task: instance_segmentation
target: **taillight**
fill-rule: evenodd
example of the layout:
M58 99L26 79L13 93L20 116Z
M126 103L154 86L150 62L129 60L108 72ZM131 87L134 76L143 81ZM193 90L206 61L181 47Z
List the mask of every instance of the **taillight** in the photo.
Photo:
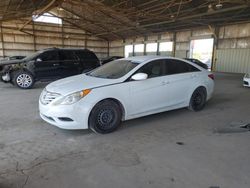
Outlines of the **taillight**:
M212 79L213 81L214 79L214 74L209 74L208 77Z

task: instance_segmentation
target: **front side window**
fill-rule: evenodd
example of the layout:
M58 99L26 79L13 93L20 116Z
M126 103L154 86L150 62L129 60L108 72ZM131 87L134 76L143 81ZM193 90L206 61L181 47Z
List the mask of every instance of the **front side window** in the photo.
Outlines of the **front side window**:
M39 56L39 58L43 61L53 61L58 60L58 52L55 50L51 51L46 51Z
M43 54L43 51L39 51L37 52L36 52L33 54L24 58L23 60L27 61L36 60L37 58L38 57L39 57L42 52Z
M164 60L157 60L150 62L146 64L137 71L137 73L146 73L148 76L148 78L158 77L163 75L164 74L163 69L163 64Z
M87 74L87 75L95 77L103 78L116 79L120 78L128 73L138 65L139 63L128 60L117 60L106 64L96 69L90 73Z

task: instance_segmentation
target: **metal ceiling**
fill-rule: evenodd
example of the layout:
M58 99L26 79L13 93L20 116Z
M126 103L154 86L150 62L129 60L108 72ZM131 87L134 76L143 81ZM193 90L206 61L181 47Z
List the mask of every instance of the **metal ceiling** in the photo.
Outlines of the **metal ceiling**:
M31 21L31 14L41 14L44 12L49 12L61 18L66 22L86 31L92 35L109 40L119 39L123 39L131 36L144 35L166 31L178 30L200 26L206 26L221 25L234 22L250 21L250 0L164 0L81 0L0 0L0 20L10 20L23 18L27 19L22 29L25 29L25 25Z

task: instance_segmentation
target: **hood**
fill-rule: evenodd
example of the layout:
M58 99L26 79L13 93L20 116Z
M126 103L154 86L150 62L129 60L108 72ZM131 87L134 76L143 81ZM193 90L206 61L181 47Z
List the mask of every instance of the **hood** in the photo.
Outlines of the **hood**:
M58 93L64 95L64 96L81 90L94 88L111 84L119 83L120 81L121 80L113 79L107 79L94 77L85 75L86 74L83 74L79 75L66 78L53 82L47 86L46 85L46 90L50 92Z
M25 61L21 60L2 60L1 62L0 60L0 65L6 65L17 64L22 63Z

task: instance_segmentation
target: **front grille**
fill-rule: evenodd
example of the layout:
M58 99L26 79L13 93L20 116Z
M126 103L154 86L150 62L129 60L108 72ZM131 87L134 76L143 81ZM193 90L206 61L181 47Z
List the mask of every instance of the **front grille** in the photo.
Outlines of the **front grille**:
M59 97L60 97L60 94L56 93L51 93L53 92L46 91L46 89L44 89L40 97L40 100L42 104L47 105L51 103L53 101Z
M248 85L250 84L246 81L244 81L244 85Z

